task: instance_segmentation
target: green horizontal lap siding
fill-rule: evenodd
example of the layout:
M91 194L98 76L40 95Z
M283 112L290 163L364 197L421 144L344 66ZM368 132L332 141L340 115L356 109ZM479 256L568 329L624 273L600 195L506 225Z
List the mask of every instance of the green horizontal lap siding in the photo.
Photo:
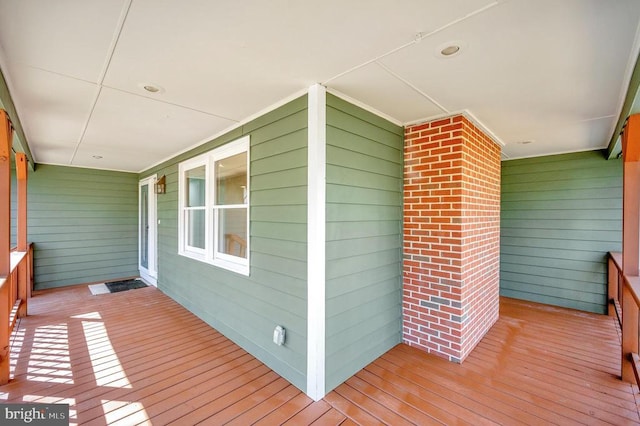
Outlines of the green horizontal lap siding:
M373 360L401 341L401 245L403 154L403 129L331 95L327 95L327 110L326 271L326 390L331 390Z
M230 338L302 390L306 390L307 280L306 250L307 218L307 99L305 95L221 137L143 173L141 178L155 173L159 176L166 175L167 193L158 196L158 287L209 324ZM247 134L251 138L250 159L250 276L245 276L178 255L178 166L180 162L216 148ZM273 330L277 324L286 328L286 345L278 346L272 342Z
M38 165L36 172L30 172L28 178L28 240L34 244L35 289L44 289L76 284L111 280L138 275L137 256L138 234L138 178L136 174L59 166Z
M506 161L502 162L501 229L501 295L599 313L606 313L607 275L607 252L621 250L622 226L622 162L618 160L605 160L600 151L589 152Z

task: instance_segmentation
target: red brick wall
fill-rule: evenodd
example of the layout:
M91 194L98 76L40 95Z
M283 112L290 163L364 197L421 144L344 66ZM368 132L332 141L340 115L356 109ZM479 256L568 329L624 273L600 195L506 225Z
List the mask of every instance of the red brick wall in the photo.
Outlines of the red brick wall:
M497 319L499 295L500 148L468 119L461 115L405 128L404 223L403 334L405 343L458 362L463 360Z

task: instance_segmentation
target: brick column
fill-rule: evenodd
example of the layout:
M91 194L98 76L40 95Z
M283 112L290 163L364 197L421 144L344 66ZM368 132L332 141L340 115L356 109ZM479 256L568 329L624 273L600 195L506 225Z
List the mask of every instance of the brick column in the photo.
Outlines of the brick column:
M462 362L498 318L499 294L500 173L500 147L464 116L459 115L405 128L403 310L403 338L405 343L456 362Z

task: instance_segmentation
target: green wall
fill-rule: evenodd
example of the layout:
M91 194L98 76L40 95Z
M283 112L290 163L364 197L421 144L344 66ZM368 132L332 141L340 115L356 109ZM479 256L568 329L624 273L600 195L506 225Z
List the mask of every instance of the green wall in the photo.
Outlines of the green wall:
M307 309L306 225L307 215L307 97L303 96L225 135L143 173L142 177L155 173L167 176L167 193L158 197L158 287L167 294L251 353L299 388L306 389ZM250 134L250 203L250 276L245 276L178 255L178 164L186 159L211 150L246 134ZM281 325L287 329L286 345L278 346L271 342L275 325Z
M36 172L28 172L28 240L34 244L35 289L43 289L83 283L100 282L138 275L137 258L137 244L138 179L137 174L48 165L38 165ZM15 187L11 206L15 214ZM11 179L15 186L15 175Z
M327 117L326 258L326 389L329 391L401 341L401 269L402 233L403 136L403 129L334 96L327 94Z
M621 251L622 225L622 160L606 160L600 151L578 153L507 161L502 162L501 225L501 295L599 313L606 313L607 275L607 251Z
M303 96L219 138L144 172L141 177L157 174L167 177L167 193L158 197L159 239L158 287L163 291L250 352L300 389L306 390L307 346L307 96ZM401 340L401 266L403 129L328 94L327 118L326 345L326 389L330 390ZM249 134L251 139L250 162L251 188L250 227L250 276L245 276L178 255L178 166L180 162ZM273 328L279 324L287 329L287 344L279 347L272 342Z

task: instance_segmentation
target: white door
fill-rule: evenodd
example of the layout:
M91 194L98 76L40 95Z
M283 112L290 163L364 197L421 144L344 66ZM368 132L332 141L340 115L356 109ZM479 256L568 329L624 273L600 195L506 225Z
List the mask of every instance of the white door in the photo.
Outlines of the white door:
M156 175L154 175L139 181L139 266L140 276L148 283L157 286L157 209L155 189Z

